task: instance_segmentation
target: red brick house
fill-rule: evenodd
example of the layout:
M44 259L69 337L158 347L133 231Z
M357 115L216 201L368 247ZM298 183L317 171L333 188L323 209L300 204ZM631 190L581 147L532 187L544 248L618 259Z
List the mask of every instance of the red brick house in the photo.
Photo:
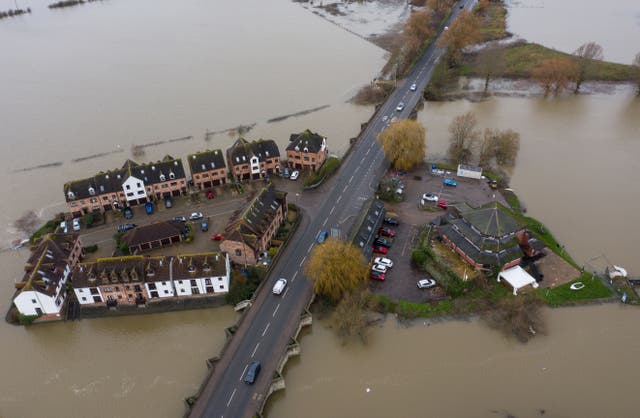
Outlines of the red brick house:
M267 175L278 174L281 168L280 153L277 144L272 140L267 140L261 139L256 141L248 142L243 138L239 138L227 151L227 161L229 168L230 178L237 180L260 179Z
M208 150L188 155L187 160L189 165L193 183L196 188L201 190L227 183L227 170L223 154L219 148L215 150Z
M287 165L292 169L314 171L318 170L326 160L328 153L326 138L307 129L303 133L291 134L290 138L290 142L286 149Z

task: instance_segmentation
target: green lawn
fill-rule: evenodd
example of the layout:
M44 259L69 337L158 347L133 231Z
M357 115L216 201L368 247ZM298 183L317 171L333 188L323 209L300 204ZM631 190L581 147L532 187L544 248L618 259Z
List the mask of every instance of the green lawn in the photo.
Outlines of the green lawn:
M603 284L601 280L597 278L592 278L592 274L586 273L579 278L566 284L557 287L553 289L537 289L536 292L551 306L560 306L575 302L596 299L607 298L612 296L611 290ZM583 289L576 291L569 289L574 282L581 282L586 285Z

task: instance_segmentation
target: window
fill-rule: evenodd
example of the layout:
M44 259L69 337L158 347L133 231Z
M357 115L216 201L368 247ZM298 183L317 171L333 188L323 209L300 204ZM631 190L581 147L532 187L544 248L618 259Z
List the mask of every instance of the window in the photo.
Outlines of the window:
M199 175L195 175L196 180L197 179L200 179L200 176Z
M128 298L131 299L133 298L133 295L132 294L128 294Z
M177 182L171 182L170 185L172 186L176 186L177 184Z
M191 286L195 286L193 287L197 286L196 280L195 279L191 279L190 282Z
M129 285L125 285L125 290L130 290L130 286Z
M115 288L115 291L119 291L119 287L117 285Z
M222 281L223 279L224 278L220 277L219 276L218 281Z
M130 190L130 185L126 185L126 190Z
M169 291L168 290L164 290L164 294L169 294Z
M305 161L309 161L309 157L306 157L306 156L302 159Z
M142 187L141 183L139 182L137 182L137 186L138 188Z
M86 297L82 297L82 301L86 301Z
M112 292L112 288L108 287L105 287L104 290L106 292Z
M208 178L209 176L209 174L207 173L205 173L201 176L204 178Z
M118 294L118 299L122 299L122 295L120 294Z
M182 293L185 293L187 291L184 289L180 289L181 294Z
M166 286L166 282L163 281L162 284L164 286Z
M224 290L224 286L222 285L220 285L219 288L219 290Z
M183 281L181 280L177 282L181 285L183 284Z
M33 304L36 304L38 302L34 299L31 300Z
M138 190L138 195L144 195L145 191L144 193L144 190L140 190L139 192Z
M211 285L211 279L205 279L205 285Z
M149 289L154 290L156 289L156 287L155 283L150 283L148 284L149 288Z
M242 255L242 251L240 249L236 249L235 251L235 255L237 256L241 256Z
M167 184L163 184L162 183L161 188L165 189L169 187L169 185Z
M128 194L127 192L127 197L131 197L135 195L134 194L133 192L129 192Z

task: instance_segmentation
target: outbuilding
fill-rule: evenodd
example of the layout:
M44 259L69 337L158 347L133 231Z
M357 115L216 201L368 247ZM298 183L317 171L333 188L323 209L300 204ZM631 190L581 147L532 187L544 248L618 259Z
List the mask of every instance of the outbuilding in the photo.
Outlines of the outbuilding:
M502 278L513 288L513 294L516 295L518 290L530 284L534 288L538 288L538 284L535 279L529 274L521 267L518 265L505 270L504 270L499 273L497 277L497 281L500 282Z
M478 179L482 179L482 168L477 166L459 164L457 170L457 175L463 177Z

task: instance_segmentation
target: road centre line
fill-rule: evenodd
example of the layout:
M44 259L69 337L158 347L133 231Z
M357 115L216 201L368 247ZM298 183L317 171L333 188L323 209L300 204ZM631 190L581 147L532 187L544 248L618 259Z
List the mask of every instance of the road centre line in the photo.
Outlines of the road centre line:
M301 267L306 259L306 254L301 261L299 265Z
M340 195L337 200L337 203L339 203L342 197L342 195Z
M280 304L278 304L275 309L272 315L272 317L275 317L280 306Z
M227 406L228 408L237 390L237 388L234 388L234 390L231 395L227 403ZM244 372L243 373L244 375Z
M267 324L262 334L263 338L264 337L266 333L270 326L270 322L268 323ZM243 374L244 376L244 371ZM246 367L245 368L246 370Z
M349 184L353 181L354 177L354 176L353 174L350 178L349 183L348 181Z
M330 213L330 214L334 214L333 213L335 209L335 205L334 205L331 210Z
M298 271L296 270L293 276L291 282L292 280L292 283L295 281Z
M326 218L323 223L323 225L322 223L323 227L325 226L328 220L328 218Z
M240 379L238 380L242 380L242 378L244 375L248 366L248 364L246 365L245 366L242 373L241 372Z
M283 300L286 296L289 289L288 287L287 287L282 297Z
M255 347L251 355L251 358L253 358L260 344L260 342L258 342Z

